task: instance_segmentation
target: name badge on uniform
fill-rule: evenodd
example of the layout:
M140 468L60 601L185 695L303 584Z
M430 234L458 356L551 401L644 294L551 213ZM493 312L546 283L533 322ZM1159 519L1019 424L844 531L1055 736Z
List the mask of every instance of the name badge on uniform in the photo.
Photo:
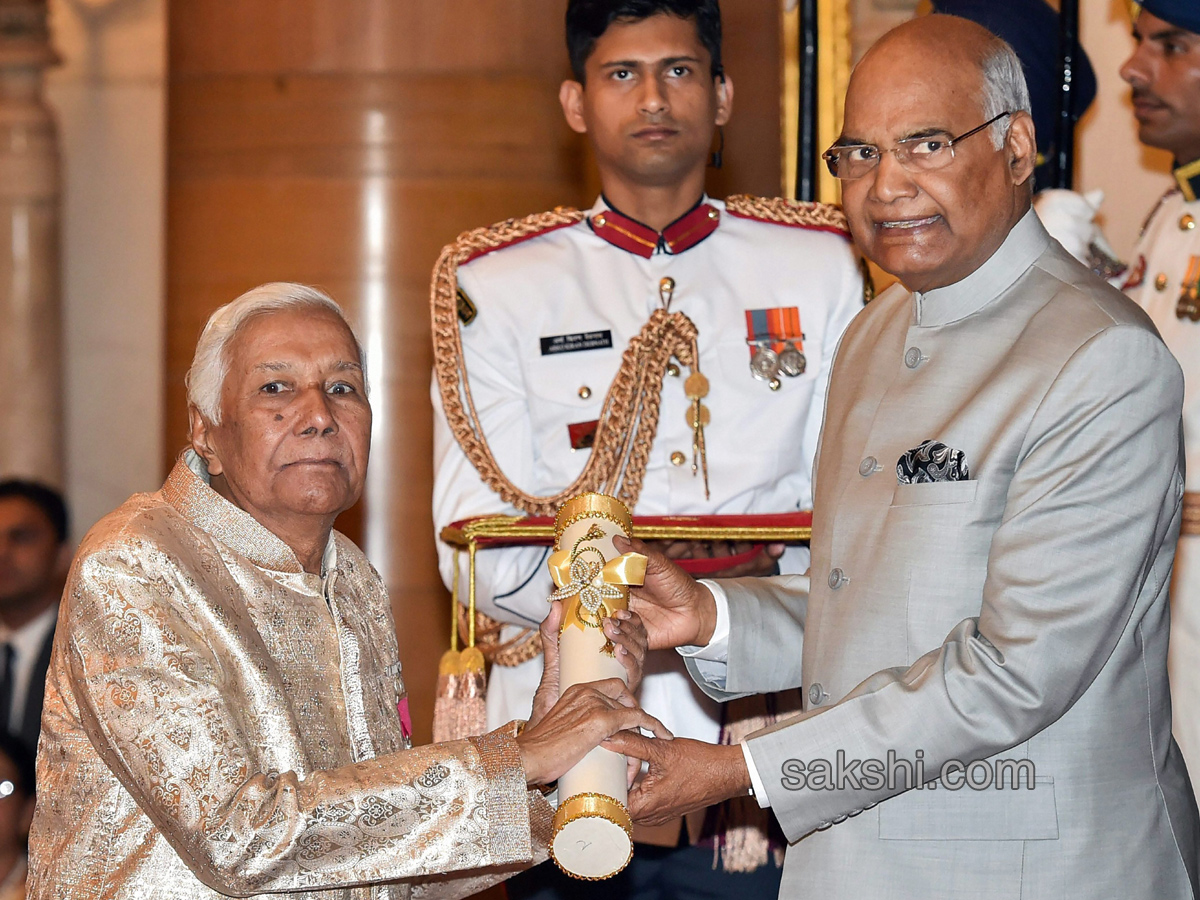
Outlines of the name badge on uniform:
M1200 321L1200 256L1192 255L1189 260L1187 271L1182 283L1176 309L1176 316L1181 319L1187 318L1194 322Z
M478 314L477 308L473 302L460 287L457 291L457 314L459 319L464 326L470 324L474 321Z
M751 351L750 371L756 379L768 382L773 390L778 390L780 385L779 374L795 378L805 372L807 363L803 348L803 336L798 307L745 310L747 329L747 343Z
M603 330L552 336L544 336L540 338L541 354L543 356L597 349L611 348L613 343L611 330Z

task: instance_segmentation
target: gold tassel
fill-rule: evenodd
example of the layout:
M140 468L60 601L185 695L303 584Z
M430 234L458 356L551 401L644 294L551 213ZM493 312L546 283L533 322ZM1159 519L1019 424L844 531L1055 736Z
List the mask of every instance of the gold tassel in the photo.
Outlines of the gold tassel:
M475 645L475 541L470 541L469 548L468 646L459 652L458 645L459 552L455 552L452 586L452 604L450 649L440 659L435 701L433 728L433 739L435 743L458 740L483 734L486 730L486 674L483 654Z

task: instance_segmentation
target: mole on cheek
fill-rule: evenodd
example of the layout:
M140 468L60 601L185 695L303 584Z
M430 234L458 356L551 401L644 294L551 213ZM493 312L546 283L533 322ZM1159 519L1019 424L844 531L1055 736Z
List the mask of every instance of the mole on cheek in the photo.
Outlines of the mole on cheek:
M280 414L275 415L275 421L283 421L284 417Z

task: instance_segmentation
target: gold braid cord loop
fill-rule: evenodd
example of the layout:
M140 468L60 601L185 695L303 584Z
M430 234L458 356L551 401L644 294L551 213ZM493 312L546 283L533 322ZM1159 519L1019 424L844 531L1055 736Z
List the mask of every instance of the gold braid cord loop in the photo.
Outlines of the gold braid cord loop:
M443 250L435 269L431 292L435 372L446 419L462 450L487 485L507 503L532 515L554 515L564 500L589 491L615 496L631 508L637 503L658 422L663 376L672 356L688 367L697 365L696 327L686 315L657 310L624 352L621 366L604 400L593 448L580 476L563 490L551 496L536 496L523 491L504 474L490 448L472 398L464 358L457 310L458 266L477 255L554 228L578 224L586 215L578 210L562 209L467 232Z
M512 638L506 641L501 639L502 622L489 617L477 609L475 615L476 647L480 650L487 662L504 667L515 667L541 655L542 651L541 635L538 629L523 629ZM465 605L460 604L458 612L458 625L460 635L466 635L469 630L469 611Z
M732 195L726 199L726 209L732 215L786 225L839 232L849 237L848 223L842 210L836 206L822 203L797 201L783 198L767 198L748 195Z

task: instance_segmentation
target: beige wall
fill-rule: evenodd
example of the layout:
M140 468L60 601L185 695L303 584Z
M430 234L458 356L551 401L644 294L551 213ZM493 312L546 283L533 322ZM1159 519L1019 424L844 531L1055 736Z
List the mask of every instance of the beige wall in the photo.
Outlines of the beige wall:
M47 96L58 117L64 174L62 243L67 491L77 536L133 492L157 488L162 481L163 285L164 82L166 21L164 0L50 0L52 40L64 62L48 74Z
M1132 50L1131 27L1126 0L1088 0L1081 4L1081 40L1093 63L1098 79L1098 98L1083 123L1079 135L1079 160L1076 183L1079 190L1104 189L1106 197L1102 212L1106 233L1114 248L1123 259L1129 259L1141 224L1155 202L1171 184L1169 154L1141 147L1136 136L1136 126L1129 100L1129 87L1119 78L1118 69Z

